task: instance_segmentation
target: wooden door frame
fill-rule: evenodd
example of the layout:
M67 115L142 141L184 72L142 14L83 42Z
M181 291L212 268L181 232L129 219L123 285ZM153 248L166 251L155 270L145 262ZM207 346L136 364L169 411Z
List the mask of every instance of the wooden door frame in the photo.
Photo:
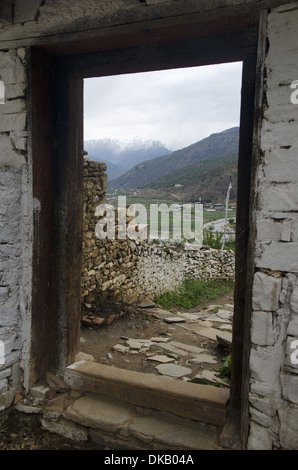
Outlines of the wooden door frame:
M69 74L56 71L52 56L36 48L30 48L30 86L29 97L30 103L29 128L31 149L34 211L33 244L33 266L31 336L28 387L43 377L48 370L54 370L63 373L66 366L73 361L79 346L81 311L80 289L81 283L81 276L83 197L83 79L72 79Z
M254 224L252 217L255 191L253 170L256 166L258 157L256 136L256 91L258 48L258 27L248 30L201 37L184 38L126 47L113 48L84 53L84 43L80 42L80 54L73 53L70 42L63 49L63 53L57 56L57 45L35 48L31 48L31 134L46 119L48 123L45 133L35 134L32 144L33 170L35 171L34 196L43 198L42 191L45 175L51 175L47 185L53 189L52 198L46 198L42 204L50 216L51 224L47 224L47 215L42 222L35 220L34 253L40 252L33 262L33 292L32 335L31 351L36 355L42 350L43 358L36 365L32 359L31 383L41 378L49 368L63 372L66 366L72 362L79 347L80 325L80 294L83 182L83 97L82 86L84 78L104 76L241 61L243 62L242 94L238 172L235 303L232 350L232 378L229 408L231 417L236 412L238 423L247 423L248 401L250 328L252 275L252 263ZM44 78L50 65L51 71L43 91L50 93L49 110L43 115L42 105L36 105L40 94L37 77L42 69ZM43 148L48 156L50 147L51 154L40 169L40 153ZM38 276L44 263L50 270L42 281ZM45 310L36 300L41 293ZM44 346L41 350L39 344L47 338L51 341L43 342ZM35 60L36 56L44 58L39 63ZM46 235L48 242L47 246L42 245ZM43 330L39 331L39 321L43 324ZM41 193L36 192L36 188L41 188ZM246 439L247 433L241 439ZM47 230L51 231L50 238Z

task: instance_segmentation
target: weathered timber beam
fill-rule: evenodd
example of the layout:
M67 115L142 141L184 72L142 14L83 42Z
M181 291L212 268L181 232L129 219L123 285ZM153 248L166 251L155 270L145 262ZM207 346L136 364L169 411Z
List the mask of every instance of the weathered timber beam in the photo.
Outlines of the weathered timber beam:
M54 53L71 53L72 46L76 52L87 52L82 43L83 39L93 41L92 48L97 41L98 49L111 48L108 39L119 38L112 47L120 47L124 43L125 47L129 46L128 39L133 37L134 41L152 42L174 31L183 35L188 34L189 29L202 28L207 35L209 30L218 28L220 32L231 32L237 28L241 30L258 24L260 11L292 2L291 0L176 0L149 5L144 2L137 2L133 8L124 9L120 8L109 13L98 10L81 17L61 20L58 15L54 22L31 21L15 24L13 28L6 28L0 29L0 49L10 47L18 47L34 45L56 46ZM69 44L69 50L65 51L65 45Z
M207 65L219 63L241 61L248 54L254 53L257 42L257 30L252 28L249 32L243 33L237 33L192 39L187 39L183 41L170 41L159 44L151 44L143 46L85 54L71 55L60 57L56 57L55 62L56 70L60 70L71 74L72 77L88 78L98 76L107 76L111 75L158 70L162 68L165 69Z

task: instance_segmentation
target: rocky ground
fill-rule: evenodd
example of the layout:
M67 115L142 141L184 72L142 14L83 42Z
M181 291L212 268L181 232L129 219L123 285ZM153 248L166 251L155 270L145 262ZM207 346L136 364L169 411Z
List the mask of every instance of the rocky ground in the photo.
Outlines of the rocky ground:
M214 302L202 305L190 311L178 308L167 311L155 305L145 305L141 307L128 309L110 304L105 309L103 305L88 311L88 316L100 319L91 325L82 325L81 334L81 352L92 356L95 360L105 364L146 373L166 375L179 380L190 380L200 383L211 383L216 386L229 387L228 377L224 378L219 377L219 371L230 351L233 300L232 293ZM42 426L38 415L19 412L14 407L10 410L0 413L0 450L105 450L93 442L75 443L71 440L47 431Z
M223 386L228 386L228 381L218 378L218 371L223 365L225 359L230 352L233 306L232 293L220 298L215 302L210 302L187 311L181 308L165 310L154 304L144 303L142 308L129 309L123 316L119 316L109 326L97 327L82 326L81 337L81 351L93 356L95 360L105 364L146 373L167 375L184 380L208 380ZM91 308L90 316L95 317L96 311Z
M49 432L40 425L40 417L37 415L31 415L18 412L14 409L13 409L8 412L0 414L0 450L13 451L36 450L104 450L106 449L92 442L75 442L60 435Z

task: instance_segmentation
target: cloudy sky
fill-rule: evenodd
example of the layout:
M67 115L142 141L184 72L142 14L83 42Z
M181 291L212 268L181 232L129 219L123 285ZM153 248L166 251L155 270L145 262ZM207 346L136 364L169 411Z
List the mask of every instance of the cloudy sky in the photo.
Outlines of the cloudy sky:
M121 140L128 140L136 138L158 140L171 150L182 148L198 141L214 133L239 125L242 63L236 63L153 72L87 79L84 84L84 136L85 140L104 138L115 138Z

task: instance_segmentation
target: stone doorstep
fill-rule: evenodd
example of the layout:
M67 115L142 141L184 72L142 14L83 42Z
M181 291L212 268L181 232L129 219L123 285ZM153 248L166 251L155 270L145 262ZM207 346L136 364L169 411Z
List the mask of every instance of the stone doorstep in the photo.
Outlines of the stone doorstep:
M160 376L121 369L112 366L108 366L90 361L81 361L67 367L64 379L71 389L91 393L96 393L102 396L122 401L128 404L170 413L181 417L219 426L224 424L226 417L226 408L229 397L229 390L206 385L195 384L175 380L169 377Z
M117 449L178 449L201 450L218 450L221 429L214 426L200 423L165 414L157 414L152 410L145 413L137 407L129 404L97 395L87 393L79 398L64 411L63 418L58 422L51 422L43 417L42 424L48 429L81 440L85 440L89 437L99 444L112 445Z

